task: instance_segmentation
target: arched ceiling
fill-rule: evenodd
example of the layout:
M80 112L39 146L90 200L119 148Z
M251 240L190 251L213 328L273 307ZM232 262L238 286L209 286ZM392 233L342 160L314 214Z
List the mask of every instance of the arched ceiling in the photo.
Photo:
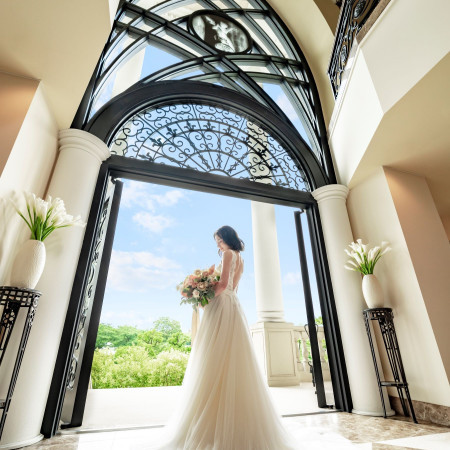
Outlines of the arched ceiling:
M2 2L0 9L0 71L19 76L42 81L45 94L60 128L69 127L85 90L110 31L112 11L116 9L119 0L79 0L75 2L70 0L43 0L38 2ZM328 125L334 103L326 72L333 42L333 32L321 11L337 9L332 0L270 0L269 2L285 22L299 43L307 59L315 78L323 106L326 126Z
M300 46L306 58L314 76L321 100L325 123L328 128L335 102L331 90L327 72L334 40L334 24L338 23L339 9L332 0L267 0L288 27Z
M114 16L119 0L57 0L42 0L38 1L0 1L0 72L41 81L46 98L60 128L69 128L71 123L109 34Z

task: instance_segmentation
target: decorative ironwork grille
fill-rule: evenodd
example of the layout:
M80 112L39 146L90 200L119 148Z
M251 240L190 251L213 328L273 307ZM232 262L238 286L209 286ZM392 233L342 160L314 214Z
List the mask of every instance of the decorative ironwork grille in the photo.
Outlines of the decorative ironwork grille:
M188 1L172 0L128 0L122 2L111 34L95 73L72 126L82 128L97 114L104 105L126 89L137 89L141 86L171 80L191 80L223 86L250 97L267 107L296 129L331 180L334 176L318 94L310 70L302 53L286 27L265 0L192 0ZM216 11L236 22L249 33L251 45L248 54L224 53L210 46L193 33L189 32L188 23L191 15L203 11L212 13ZM125 82L120 73L135 73ZM135 70L140 64L141 69Z
M87 330L89 323L89 318L94 297L97 280L108 221L112 198L114 191L114 185L110 180L108 193L103 203L100 220L98 227L88 274L87 279L87 284L84 293L83 301L78 324L74 346L72 354L71 363L66 382L66 389L70 390L74 389L80 368L80 357L84 348ZM65 397L69 399L70 395Z
M246 179L298 190L310 191L305 175L280 143L260 126L252 120L234 112L214 105L190 103L167 105L143 110L130 118L117 132L111 142L111 153L132 158L148 160L152 162L170 165L237 178Z
M329 67L328 72L334 96L337 97L340 88L343 80L343 73L345 69L355 37L379 2L379 0L346 0L342 8Z

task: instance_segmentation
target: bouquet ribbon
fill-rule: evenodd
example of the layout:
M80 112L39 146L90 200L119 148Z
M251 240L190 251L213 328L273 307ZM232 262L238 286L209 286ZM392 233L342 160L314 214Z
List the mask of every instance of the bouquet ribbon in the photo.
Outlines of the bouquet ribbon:
M191 330L191 347L193 346L194 342L200 323L200 317L199 308L197 307L193 309L192 317Z

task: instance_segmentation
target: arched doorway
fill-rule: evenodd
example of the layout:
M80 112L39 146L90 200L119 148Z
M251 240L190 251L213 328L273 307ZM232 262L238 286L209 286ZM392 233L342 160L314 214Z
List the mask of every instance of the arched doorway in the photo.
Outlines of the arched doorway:
M200 37L187 33L185 25L190 15L178 15L170 21L164 14L180 2L170 0L146 9L142 5L147 2L123 2L117 16L117 22L73 125L97 136L111 147L113 154L101 167L69 308L44 419L42 432L48 437L57 430L65 399L71 398L65 426L78 426L81 422L89 377L82 369L90 364L89 349L96 334L95 321L99 319L99 309L94 307L98 280L106 277L108 237L114 233L114 213L120 184L114 180L124 177L247 198L252 200L296 206L307 214L331 370L336 408L351 411L350 394L317 206L310 192L333 181L334 177L317 91L306 61L280 20L265 2L251 1L252 7L244 10L233 3L228 12L231 16L244 14L254 40L251 54L228 54L209 48ZM108 79L127 57L133 57L145 41L144 36L161 46L165 46L184 60L143 78L102 105L101 98L107 87ZM301 134L280 106L261 86L266 81L283 86L286 97L299 113L305 132ZM273 25L274 35L268 39L267 30L256 18L260 15ZM308 318L312 342L314 338L314 312ZM192 74L200 68L203 73L175 80L175 74ZM269 70L243 69L245 64L255 67L265 66ZM319 358L315 358L315 372L320 377ZM192 145L196 136L203 140L204 145ZM127 36L133 39L127 48L124 43ZM153 126L156 119L162 122Z

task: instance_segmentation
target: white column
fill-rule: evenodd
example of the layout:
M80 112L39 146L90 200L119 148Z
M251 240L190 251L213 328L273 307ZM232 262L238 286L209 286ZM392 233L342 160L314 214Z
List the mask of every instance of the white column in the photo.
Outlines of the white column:
M254 255L255 289L258 322L251 327L251 331L256 353L269 386L285 386L298 385L300 381L300 375L297 365L296 349L293 323L286 323L284 319L284 311L281 273L274 205L252 201L252 228ZM250 143L249 161L252 166L252 172L262 177L258 182L271 184L270 169L266 164L267 156L262 153L267 145L267 136L257 125L249 123L248 127L249 139L256 139Z
M346 199L349 191L347 187L342 185L328 185L315 190L312 194L318 203L328 260L343 346L353 403L354 413L378 416L383 414L370 348L365 328L362 312L366 307L362 294L361 285L361 277L355 273L344 268L348 258L344 250L353 240L351 228L346 206ZM395 413L389 410L389 402L387 402L387 410L390 415Z
M251 201L252 215L252 227L254 258L255 286L257 313L258 322L284 322L284 312L281 273L274 205Z
M30 444L41 439L40 431L69 300L84 235L84 228L71 227L55 231L46 241L47 258L45 270L36 288L42 292L19 375L2 437L0 448L15 448ZM109 157L109 149L100 139L84 131L73 129L59 131L60 152L48 190L49 196L62 198L70 215L81 215L83 220L87 221L100 166L103 160ZM18 329L14 329L15 339L18 343Z
M293 323L285 322L283 300L281 273L274 205L252 201L252 227L254 255L255 289L258 322L251 327L251 331L256 353L266 379L269 386L289 386L298 385L300 381L300 374L297 364L297 350L294 335L294 328Z

